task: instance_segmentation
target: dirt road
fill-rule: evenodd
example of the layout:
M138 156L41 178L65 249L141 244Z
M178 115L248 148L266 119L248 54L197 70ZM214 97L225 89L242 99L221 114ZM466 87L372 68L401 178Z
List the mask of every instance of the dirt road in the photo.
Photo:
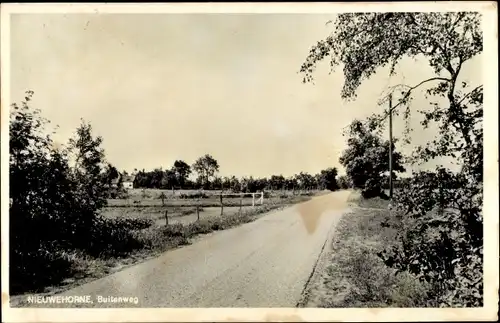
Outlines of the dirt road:
M300 298L304 287L311 274L327 238L347 206L346 202L349 192L340 191L313 198L307 202L279 211L272 212L251 223L203 237L191 245L165 253L159 257L131 267L114 274L65 292L61 296L89 296L94 303L85 305L61 304L49 306L64 307L295 307ZM137 297L138 304L123 301L112 297Z

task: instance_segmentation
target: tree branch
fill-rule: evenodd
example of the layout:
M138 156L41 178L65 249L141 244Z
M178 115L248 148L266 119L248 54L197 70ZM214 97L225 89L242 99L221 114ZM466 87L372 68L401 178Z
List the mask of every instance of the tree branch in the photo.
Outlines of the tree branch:
M414 86L408 86L409 88L406 92L402 99L398 100L400 101L388 111L386 113L379 121L379 122L383 121L388 117L390 112L394 111L396 109L405 102L406 99L410 96L412 91L424 84L433 81L438 81L436 80L442 81L451 82L452 80L448 78L438 77L434 77L422 81ZM386 96L386 98L390 95L393 93L390 93L390 94Z
M478 86L471 91L465 95L464 96L457 104L458 105L460 105L463 101L469 97L470 97L470 95L478 90L484 86L482 85L480 85Z

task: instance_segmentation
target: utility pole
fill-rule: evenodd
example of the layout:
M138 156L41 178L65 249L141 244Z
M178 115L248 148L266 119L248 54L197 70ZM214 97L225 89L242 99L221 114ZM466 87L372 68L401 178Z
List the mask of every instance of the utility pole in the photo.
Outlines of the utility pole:
M389 190L390 188L389 195L392 202L393 194L393 152L392 148L393 144L392 129L392 94L389 94L389 145L390 143L389 150Z

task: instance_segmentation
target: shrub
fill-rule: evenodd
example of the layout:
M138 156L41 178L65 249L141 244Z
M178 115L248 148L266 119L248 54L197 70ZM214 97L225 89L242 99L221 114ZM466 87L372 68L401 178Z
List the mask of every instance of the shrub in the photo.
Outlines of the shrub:
M179 198L182 199L205 199L210 197L205 193L201 192L197 192L199 193L187 193L189 194L183 193L179 194Z
M97 257L112 257L124 255L134 250L140 249L144 247L142 243L136 238L131 229L135 226L139 224L140 227L144 227L145 223L123 220L98 218L93 227L85 249L91 255Z
M212 224L208 221L196 221L198 222L191 223L186 227L186 231L188 236L191 237L197 234L204 234L209 233L213 231L210 224Z
M10 253L10 277L9 292L14 295L19 293L28 292L43 292L45 287L52 284L56 284L73 274L72 265L71 261L65 258L60 251L56 251L50 246L46 246L40 245L38 249L27 250L27 248L19 249L12 249Z
M371 178L366 181L366 182L361 192L361 195L366 199L383 196L382 195L382 187L379 179L375 179Z
M179 233L179 227L173 229L171 228L166 230L166 228L158 229L160 228L149 228L145 230L137 231L135 233L136 239L147 249L158 251L163 251L175 246L188 244L188 240L184 234Z
M107 219L103 221L106 221L110 226L119 227L130 231L137 230L142 230L148 228L154 224L154 222L152 219L142 218L115 218L111 219Z
M422 172L415 174L395 197L399 211L404 215L403 220L404 227L398 238L401 243L379 254L386 263L400 271L408 271L416 275L421 281L429 283L432 288L428 296L441 306L463 305L468 306L482 306L482 249L482 188L463 173L454 174L444 169L439 168L434 172Z
M182 224L178 223L174 224L165 226L162 230L163 234L168 237L183 237L186 235L185 232L185 228Z
M9 133L9 168L11 205L9 209L10 225L10 264L11 282L13 286L29 285L28 280L32 279L34 283L59 278L68 270L69 262L58 256L62 251L87 248L95 232L94 226L98 210L106 204L108 185L105 175L105 162L104 153L101 147L102 138L92 136L92 127L84 122L77 128L76 136L70 140L67 146L57 149L46 128L48 121L42 118L39 111L32 109L27 105L34 93L29 91L21 105L14 104L11 109ZM70 157L76 157L73 165L69 164ZM47 280L37 277L41 275L47 275Z

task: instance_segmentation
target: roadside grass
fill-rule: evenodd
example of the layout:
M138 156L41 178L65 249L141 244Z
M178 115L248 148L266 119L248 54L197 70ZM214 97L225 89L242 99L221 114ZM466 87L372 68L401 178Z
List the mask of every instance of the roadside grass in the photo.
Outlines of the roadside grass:
M360 208L367 208L382 209L387 210L389 205L389 200L383 199L379 197L372 198L368 199L363 198L361 195L360 191L356 190L353 190L347 201L350 206L352 206Z
M338 308L357 307L422 307L426 305L429 287L424 285L414 276L407 272L399 273L385 265L376 254L385 248L394 245L400 224L398 218L391 214L387 208L387 201L374 199L366 200L360 197L359 192L353 192L348 201L351 205L359 207L343 215L336 229L331 248L324 260L323 269L306 290L303 302L298 306L305 307Z
M312 196L292 196L277 202L259 205L254 208L244 208L241 213L236 212L221 216L214 216L187 224L176 223L160 226L137 227L137 230L132 227L118 228L111 232L113 243L110 247L121 247L126 249L103 253L92 256L82 251L64 252L50 255L52 259L56 259L65 266L64 276L52 277L48 286L39 286L35 289L12 295L10 301L12 307L18 307L29 306L26 302L26 295L51 295L103 277L133 265L155 257L168 250L190 244L192 239L200 235L227 229L251 222L268 212L280 209L309 200ZM150 208L146 208L140 212L132 212L124 215L125 219L119 217L121 208L113 211L109 217L109 221L118 221L117 223L129 220L143 225ZM139 218L131 216L131 214L143 214ZM127 246L141 246L129 250Z
M124 219L133 219L142 218L154 220L160 219L164 219L165 215L165 211L168 211L168 217L174 217L185 216L190 215L196 213L196 207L190 206L186 207L176 206L164 206L166 207L158 206L147 207L141 206L137 206L133 207L106 207L102 209L100 214L105 217L111 219L119 218ZM198 211L202 212L204 207L199 207Z

